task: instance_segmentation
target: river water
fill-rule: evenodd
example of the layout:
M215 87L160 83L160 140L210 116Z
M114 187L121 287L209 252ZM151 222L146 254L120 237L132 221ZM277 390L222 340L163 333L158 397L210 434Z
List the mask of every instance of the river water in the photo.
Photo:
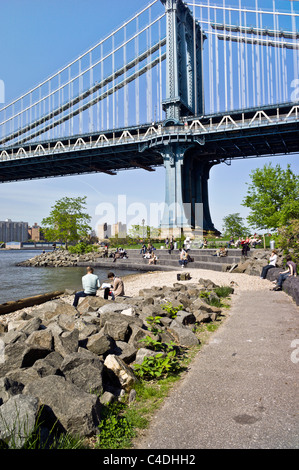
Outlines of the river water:
M51 267L24 267L16 266L16 264L42 253L42 251L36 250L0 250L0 304L10 301L58 290L71 289L82 290L82 276L86 274L86 267L61 267L57 268ZM107 269L95 268L94 273L98 275L101 282L107 281ZM129 274L136 273L136 271L128 270L120 270L119 275L124 276Z

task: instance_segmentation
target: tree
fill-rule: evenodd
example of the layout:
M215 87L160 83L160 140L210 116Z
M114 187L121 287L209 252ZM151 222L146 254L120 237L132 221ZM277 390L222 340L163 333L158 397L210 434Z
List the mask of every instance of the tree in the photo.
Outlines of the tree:
M278 247L282 249L285 255L289 254L293 256L295 261L299 256L299 218L294 220L290 220L289 225L287 226L280 227L276 236L276 240Z
M244 225L243 219L240 215L239 213L233 213L223 218L223 227L224 235L227 236L241 237L246 235L247 233L248 235L248 230Z
M92 218L89 215L83 212L86 204L86 197L80 197L74 198L64 197L56 202L52 209L49 216L42 220L43 232L45 237L48 241L65 243L66 247L71 242L76 242L81 239L87 238L91 228L88 224Z
M274 230L281 226L288 225L290 219L299 219L299 177L293 173L289 164L286 170L282 169L278 163L274 168L270 163L262 168L253 170L250 175L251 182L248 186L247 196L243 200L242 205L252 210L247 219L250 225L259 229L270 229Z

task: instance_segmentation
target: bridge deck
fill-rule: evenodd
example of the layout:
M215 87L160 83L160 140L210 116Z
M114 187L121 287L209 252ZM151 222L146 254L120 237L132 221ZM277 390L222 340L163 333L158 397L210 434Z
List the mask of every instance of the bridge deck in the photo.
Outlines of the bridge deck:
M35 143L25 143L21 146L0 148L0 182L35 179L85 173L101 172L112 174L116 171L134 168L143 168L152 172L154 167L163 166L163 157L160 151L169 143L177 142L195 148L197 158L218 163L226 160L275 155L291 154L299 152L299 106L294 106L294 102L281 105L257 108L226 114L220 114L190 118L177 125L163 126L163 123L158 123L94 134L87 134L59 140L54 140Z

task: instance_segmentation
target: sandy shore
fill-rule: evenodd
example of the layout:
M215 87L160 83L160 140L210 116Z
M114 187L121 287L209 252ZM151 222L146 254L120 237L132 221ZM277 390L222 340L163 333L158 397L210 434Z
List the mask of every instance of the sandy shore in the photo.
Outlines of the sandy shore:
M235 284L236 291L246 291L250 290L255 291L264 289L268 290L272 285L270 281L261 279L257 276L253 276L245 274L221 272L202 269L193 269L188 271L188 269L180 269L175 271L157 272L158 271L127 276L124 278L126 295L130 296L134 296L138 295L140 289L147 288L154 286L172 286L177 280L177 273L190 272L191 280L187 281L180 281L184 283L197 283L200 278L208 279L221 286L228 285L233 281Z
M143 273L138 273L126 276L123 279L125 286L125 292L126 296L134 297L139 295L139 290L145 288L149 288L153 286L172 286L177 280L177 273L190 272L191 278L189 281L180 281L187 284L197 283L200 278L208 279L221 286L228 285L232 282L234 283L235 294L242 293L242 291L252 291L269 290L272 285L270 281L261 279L257 276L252 276L245 274L220 272L202 269L193 269L188 271L188 269L178 269L180 270L161 272L163 271L155 271ZM0 316L0 322L5 324L20 317L24 312L29 313L33 309L39 307L29 307L4 315ZM65 295L60 298L66 302L72 304L74 296ZM103 291L99 290L97 295L102 296ZM121 269L118 274L117 270L114 274L121 276Z

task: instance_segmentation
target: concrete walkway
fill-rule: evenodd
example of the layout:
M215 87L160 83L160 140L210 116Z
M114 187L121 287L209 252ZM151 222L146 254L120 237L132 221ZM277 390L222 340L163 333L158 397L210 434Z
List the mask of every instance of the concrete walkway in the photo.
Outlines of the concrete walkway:
M247 291L235 296L229 318L214 334L211 341L197 355L184 379L180 381L154 417L145 438L134 448L139 449L299 449L299 309L285 292L262 291L252 292Z

